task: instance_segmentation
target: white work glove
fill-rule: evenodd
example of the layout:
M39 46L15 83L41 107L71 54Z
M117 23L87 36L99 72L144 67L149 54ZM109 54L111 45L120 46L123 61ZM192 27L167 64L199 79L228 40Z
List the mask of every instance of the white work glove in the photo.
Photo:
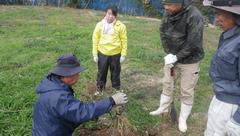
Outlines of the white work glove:
M124 60L125 62L125 56L121 56L120 58L120 62L121 64Z
M164 57L165 65L174 64L176 61L177 63L177 56L172 54L169 54Z
M98 63L98 56L94 56L94 59L93 57L94 62Z
M127 95L126 94L121 92L117 92L117 93L112 96L112 97L114 101L116 106L126 104L128 101Z
M237 123L237 122L232 119L231 119L227 122L226 127L227 135L230 136L239 136L240 134L240 124Z

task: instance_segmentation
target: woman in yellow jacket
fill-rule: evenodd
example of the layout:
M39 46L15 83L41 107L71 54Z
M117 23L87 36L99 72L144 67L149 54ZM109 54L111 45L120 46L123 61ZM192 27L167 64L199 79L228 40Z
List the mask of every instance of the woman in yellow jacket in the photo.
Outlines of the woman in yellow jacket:
M97 24L93 33L92 42L93 40L93 49L92 51L94 60L98 65L97 85L97 89L95 95L97 95L101 93L105 88L107 77L108 70L110 67L111 77L112 87L117 90L121 89L120 88L120 80L121 64L125 59L125 57L127 53L127 34L126 27L123 23L118 20L117 19L117 8L114 6L109 6L106 11L106 15L103 20L98 23Z

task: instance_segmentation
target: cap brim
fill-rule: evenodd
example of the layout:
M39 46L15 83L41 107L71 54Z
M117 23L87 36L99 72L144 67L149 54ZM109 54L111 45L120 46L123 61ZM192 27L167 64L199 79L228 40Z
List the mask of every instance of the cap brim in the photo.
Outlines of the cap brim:
M87 69L81 66L78 67L74 68L70 68L56 67L55 68L51 70L51 73L61 76L71 76L84 71L85 70Z
M224 10L235 14L240 15L240 5L226 6L215 6L210 3L212 2L208 0L204 0L203 3L204 6L208 6L218 9Z
M240 6L231 6L233 7L225 6L210 6L212 7L223 10L230 12L235 14L240 15Z

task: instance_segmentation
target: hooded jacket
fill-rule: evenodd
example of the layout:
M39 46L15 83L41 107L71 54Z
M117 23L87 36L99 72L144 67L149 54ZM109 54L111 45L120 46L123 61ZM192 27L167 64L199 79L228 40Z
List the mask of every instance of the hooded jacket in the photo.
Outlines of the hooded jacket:
M57 76L53 75L49 75L43 79L37 88L37 93L39 96L34 108L33 116L32 129L32 136L68 136L72 135L73 131L77 127L82 123L98 117L101 115L110 111L114 102L111 98L103 99L94 103L84 103L79 100L74 98L74 93L71 87L63 83Z
M202 46L203 44L203 30L204 26L203 19L202 15L196 7L192 5L192 1L190 0L184 0L183 7L183 8L179 13L173 14L165 13L160 27L160 35L162 44L165 52L168 54L170 53L176 55L178 60L177 63L188 64L195 63L201 60L204 56L204 51Z
M114 33L112 34L105 34L103 33L104 29L104 22L102 21L98 22L94 30L92 38L93 43L93 47L92 52L93 56L97 56L98 52L99 52L107 56L113 56L119 54L121 54L121 56L126 56L127 54L127 31L126 27L121 21L117 20L114 24Z

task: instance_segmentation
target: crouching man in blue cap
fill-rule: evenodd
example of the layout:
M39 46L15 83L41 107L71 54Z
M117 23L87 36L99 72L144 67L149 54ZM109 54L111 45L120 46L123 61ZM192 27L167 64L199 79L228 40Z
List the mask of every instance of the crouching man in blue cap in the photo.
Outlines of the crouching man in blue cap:
M72 54L68 54L60 57L57 61L57 66L52 70L48 76L43 79L37 88L37 92L39 96L34 108L33 118L32 133L33 136L68 136L72 135L73 131L77 127L82 123L97 118L105 113L110 111L114 105L122 105L127 103L127 98L126 94L119 92L108 98L104 99L91 103L86 103L82 102L74 97L74 90L70 87L77 82L79 78L79 73L86 69L80 65L80 61Z

